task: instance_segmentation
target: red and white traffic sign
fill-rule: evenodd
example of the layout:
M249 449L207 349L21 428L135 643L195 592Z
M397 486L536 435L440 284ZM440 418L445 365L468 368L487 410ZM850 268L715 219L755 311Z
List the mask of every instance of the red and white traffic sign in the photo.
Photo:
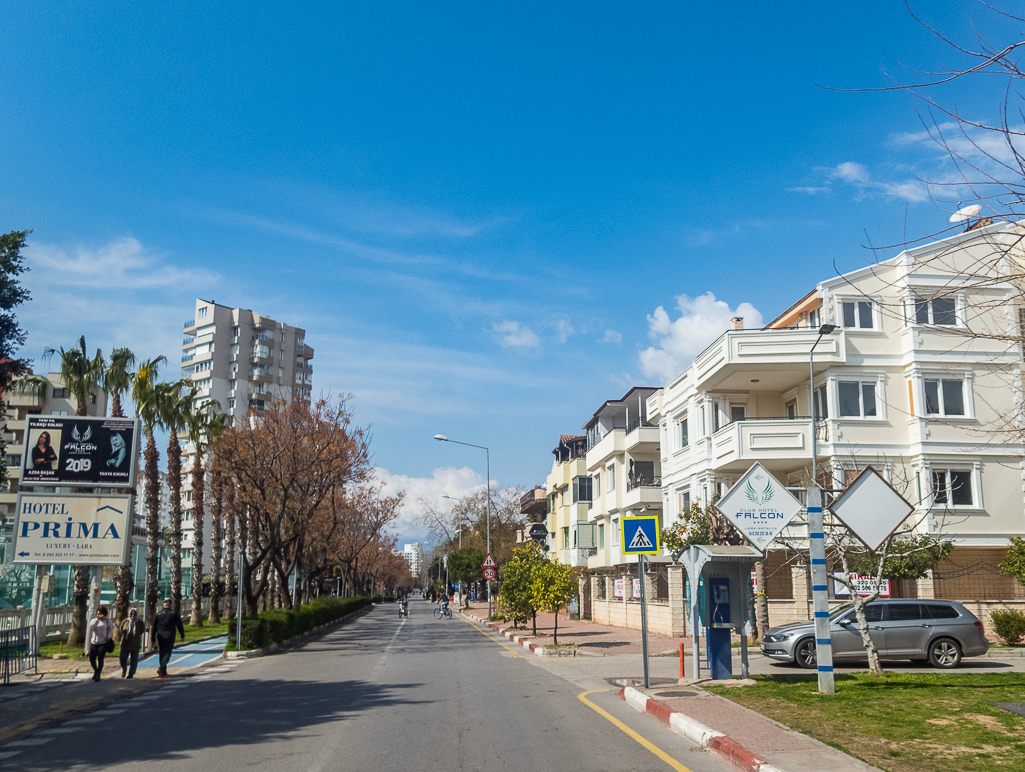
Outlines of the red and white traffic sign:
M494 568L486 568L483 572L484 579L488 581L493 581L496 577L496 572Z
M492 569L497 568L497 564L490 553L488 553L484 561L481 565L482 568L487 569L491 568Z

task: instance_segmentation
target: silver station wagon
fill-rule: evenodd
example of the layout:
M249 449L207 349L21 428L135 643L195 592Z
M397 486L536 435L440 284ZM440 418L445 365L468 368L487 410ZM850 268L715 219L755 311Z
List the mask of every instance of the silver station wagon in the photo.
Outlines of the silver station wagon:
M949 669L956 667L963 657L981 656L989 650L989 643L984 635L982 623L960 603L947 600L877 599L866 606L867 626L882 660L928 660L933 667ZM805 669L817 667L814 623L809 621L788 624L770 629L763 637L760 649L766 657L784 662L794 662ZM849 602L830 611L829 622L834 663L865 659L866 655L853 604Z

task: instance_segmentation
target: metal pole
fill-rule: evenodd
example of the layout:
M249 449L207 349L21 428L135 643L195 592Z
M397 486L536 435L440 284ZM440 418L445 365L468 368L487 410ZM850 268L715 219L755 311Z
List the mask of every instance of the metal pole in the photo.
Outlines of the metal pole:
M490 530L490 513L491 509L490 486L490 468L489 449L485 447L486 457L487 487L487 505L486 509L487 515L487 554L491 555L490 540L491 533ZM491 580L488 580L488 586L487 590L488 596L488 618L490 621L492 614L492 585Z
M819 335L812 347L809 355L810 377L811 448L812 452L812 479L807 491L806 507L808 518L812 581L814 620L819 693L835 693L831 637L829 627L828 593L826 575L824 520L822 504L822 492L817 483L817 429L814 399L814 379L813 358L814 350L824 334L821 329Z
M645 565L645 557L643 554L638 556L638 568L640 581L642 644L644 687L649 689L650 685L648 654L648 633L646 608Z

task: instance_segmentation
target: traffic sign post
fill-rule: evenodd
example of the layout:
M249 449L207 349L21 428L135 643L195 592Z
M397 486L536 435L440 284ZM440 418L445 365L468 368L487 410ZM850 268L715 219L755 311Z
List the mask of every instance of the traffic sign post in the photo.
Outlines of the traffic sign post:
M645 554L659 554L661 550L658 516L641 516L621 519L622 538L621 542L623 555L638 555L638 574L640 582L641 623L644 684L645 688L650 688L646 602L645 569Z
M494 568L486 568L483 572L484 579L488 581L493 581L496 577L496 573Z

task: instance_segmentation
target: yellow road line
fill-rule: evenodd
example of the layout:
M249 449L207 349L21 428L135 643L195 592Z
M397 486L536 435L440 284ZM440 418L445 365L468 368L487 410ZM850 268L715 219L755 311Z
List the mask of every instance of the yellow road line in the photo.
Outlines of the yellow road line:
M607 712L587 699L587 695L604 692L613 690L595 690L579 694L578 698L586 705L603 717L659 758L677 772L693 772L683 765L646 739Z
M492 638L489 634L472 622L466 619L461 617L460 620L469 625L473 629L479 632L490 640L497 643L504 648L505 648L517 658L526 658L519 653L514 649L503 642L503 641Z

